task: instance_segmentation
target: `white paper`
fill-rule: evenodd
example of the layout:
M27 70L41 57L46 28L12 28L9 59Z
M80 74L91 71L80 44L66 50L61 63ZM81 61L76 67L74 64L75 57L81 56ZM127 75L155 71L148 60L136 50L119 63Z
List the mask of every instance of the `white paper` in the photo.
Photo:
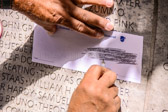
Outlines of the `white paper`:
M35 29L34 35L33 52L32 60L35 62L51 65L55 66L60 67L86 72L90 66L96 64L104 66L108 68L117 73L117 75L118 79L135 82L140 83L141 81L142 58L143 44L143 38L144 37L135 35L118 32L114 31L115 32L107 32L105 33L106 37L102 40L91 38L77 32L68 29L61 26L59 26L57 31L53 36L49 36L47 32L46 32L42 27L38 26Z

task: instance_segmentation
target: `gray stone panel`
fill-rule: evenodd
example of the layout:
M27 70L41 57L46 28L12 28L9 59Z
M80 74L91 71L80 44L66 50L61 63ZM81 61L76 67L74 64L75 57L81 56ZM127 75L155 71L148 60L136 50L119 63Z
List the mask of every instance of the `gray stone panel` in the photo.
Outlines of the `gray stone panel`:
M0 19L3 23L4 29L4 33L2 38L0 41L0 112L13 112L17 111L34 112L65 112L68 106L69 101L72 94L74 90L77 86L84 75L84 73L79 72L40 64L31 62L31 54L33 38L33 29L34 23L21 14L17 12L10 10L0 10ZM151 66L152 55L151 51L154 49L153 44L151 41L155 38L152 34L154 0L115 0L115 6L113 11L104 7L92 6L87 7L86 9L94 12L112 21L115 27L115 30L144 36L144 44L143 63L142 78L142 82L139 84L117 80L116 84L119 88L119 95L122 101L122 106L121 108L122 112L143 112L144 108L146 95L147 77L152 67Z
M149 76L148 81L149 79L148 83L146 99L146 103L145 112L168 112L168 72L168 29L167 31L168 23L168 1L166 0L159 0L158 3L158 17L156 34L155 47L154 51L153 66L153 71L151 75Z

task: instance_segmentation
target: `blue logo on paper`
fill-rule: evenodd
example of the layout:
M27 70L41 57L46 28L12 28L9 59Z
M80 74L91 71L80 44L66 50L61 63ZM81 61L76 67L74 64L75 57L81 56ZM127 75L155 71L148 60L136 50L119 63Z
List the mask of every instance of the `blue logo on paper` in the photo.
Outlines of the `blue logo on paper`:
M120 39L121 42L124 42L126 38L127 37L121 36Z

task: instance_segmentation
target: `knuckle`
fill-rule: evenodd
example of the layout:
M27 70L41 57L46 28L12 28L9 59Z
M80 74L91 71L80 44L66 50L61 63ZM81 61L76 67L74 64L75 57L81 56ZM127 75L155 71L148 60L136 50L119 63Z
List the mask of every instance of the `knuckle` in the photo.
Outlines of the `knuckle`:
M78 87L80 88L78 89L85 90L86 92L87 88L87 84L85 83L81 83Z
M63 16L58 13L59 11L54 9L50 12L50 16L48 16L49 21L53 23L60 23L65 19L62 17Z
M107 94L102 96L104 97L102 98L103 102L108 103L110 102L110 99L108 95Z
M104 93L103 89L99 88L98 87L95 91L95 94L96 98L105 103L108 103L110 99L108 94L106 93Z
M78 23L77 26L77 31L82 32L84 32L84 26L86 26L82 23Z
M117 77L115 73L111 71L108 71L104 74L107 74L105 76L106 80L109 80L110 81L115 79L115 81Z
M118 95L119 98L118 103L121 104L121 99Z
M116 80L117 78L117 74L113 72L113 75Z
M95 93L95 87L94 86L90 86L86 88L88 88L88 93L90 93L92 95L96 94Z
M118 96L118 88L116 87L112 87L112 91L113 95Z
M113 75L116 76L116 73L110 70L109 69L108 73Z
M79 87L79 88L83 90L85 93L94 94L95 90L95 87L93 85L85 84L87 83L83 84Z
M100 69L102 68L98 65L93 65L92 64L91 69Z
M116 73L110 70L109 72L108 70L109 78L110 78L113 77L111 78L117 79L117 77Z
M99 20L98 23L101 27L102 25L102 28L105 28L107 24L109 21L109 20L103 18Z
M65 19L61 16L56 16L54 17L55 23L60 24L64 23Z
M82 4L87 2L85 1L87 0L78 0L78 3L82 3Z
M108 80L112 80L112 76L113 78L112 73L111 71L108 71L106 75L106 77Z
M121 102L121 98L118 96L117 95L115 102L116 100L116 104L120 104Z
M103 91L102 90L100 87L98 88L97 88L95 92L96 92L98 96L101 96Z
M83 13L81 16L83 20L83 21L87 22L88 20L87 14Z

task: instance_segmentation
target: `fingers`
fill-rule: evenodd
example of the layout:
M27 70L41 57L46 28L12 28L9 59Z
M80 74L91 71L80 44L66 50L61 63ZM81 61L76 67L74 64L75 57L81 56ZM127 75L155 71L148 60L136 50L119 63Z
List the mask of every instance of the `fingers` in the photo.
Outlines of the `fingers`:
M99 80L102 86L108 87L108 88L112 86L116 80L117 78L117 77L116 73L113 72L109 70L110 71L105 72L103 75Z
M119 110L121 106L121 100L119 96L117 96L114 100L116 105L116 109Z
M114 3L114 1L112 0L72 0L75 2L73 3L82 4L89 4L100 5L108 7L112 7Z
M94 79L97 80L102 76L104 72L109 71L109 70L103 67L96 65L94 65L90 67L86 73L84 77L84 79L89 80L89 79L94 80Z
M61 24L70 28L74 29L74 30L87 35L94 38L98 38L99 39L103 37L104 35L102 31L98 29L94 29L89 27L80 21L74 18L70 17L67 17L69 18L61 22Z
M113 26L110 22L110 21L93 13L86 10L81 9L83 8L76 7L74 11L73 9L72 13L71 11L72 15L73 16L77 19L81 21L90 25L98 27L105 30L109 31L113 30Z
M49 23L45 21L42 22L38 19L33 16L26 15L28 16L28 17L36 23L43 27L47 32L48 30L48 34L52 35L53 34L56 32L57 28L56 23L55 22L51 23ZM58 16L60 17L55 19L56 18L52 18L52 21L55 21L53 20L57 21L57 19L59 23L59 19L62 17Z
M112 98L114 98L118 96L118 87L115 86L110 88L109 87L108 91Z
M43 26L44 29L47 30L49 35L53 35L56 31L57 30L56 26Z

